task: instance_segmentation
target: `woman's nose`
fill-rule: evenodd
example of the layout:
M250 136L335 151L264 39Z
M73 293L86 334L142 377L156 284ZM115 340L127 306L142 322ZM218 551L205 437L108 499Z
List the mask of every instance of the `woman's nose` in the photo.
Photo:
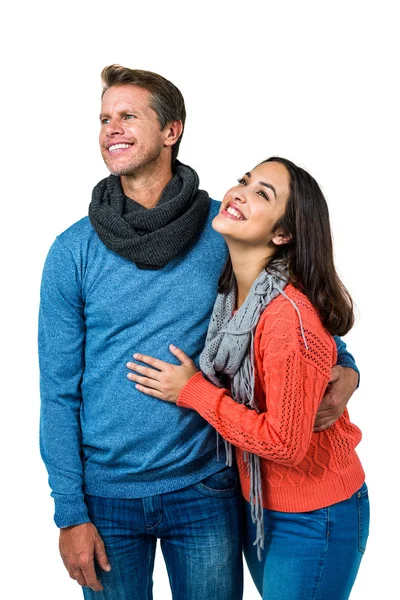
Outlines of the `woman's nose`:
M245 203L247 201L245 191L240 189L241 190L236 190L234 194L234 200L241 203Z

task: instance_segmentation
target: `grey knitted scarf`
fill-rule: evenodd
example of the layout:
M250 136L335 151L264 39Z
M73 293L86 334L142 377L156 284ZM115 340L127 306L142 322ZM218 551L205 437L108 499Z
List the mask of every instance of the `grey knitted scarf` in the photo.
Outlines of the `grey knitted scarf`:
M157 270L163 268L174 258L193 243L202 231L208 214L210 201L207 192L199 189L199 179L197 174L191 167L175 161L173 177L166 186L158 203L154 208L148 209L124 195L119 177L112 175L98 183L94 189L89 209L89 216L91 223L102 242L112 251L135 263L141 269Z
M200 357L200 368L210 381L218 387L224 387L220 380L222 375L228 376L231 384L230 389L232 398L237 402L257 411L258 407L254 395L254 332L261 314L271 301L280 294L286 295L283 290L287 283L287 275L282 268L282 274L270 274L263 270L253 284L245 301L235 314L236 292L235 283L226 294L218 294L210 321L204 349ZM261 484L260 457L245 451L244 456L249 468L250 480L250 499L252 520L256 525L256 539L254 543L257 547L258 555L261 559L261 550L264 546L264 532L262 490ZM225 440L227 464L232 465L232 445Z

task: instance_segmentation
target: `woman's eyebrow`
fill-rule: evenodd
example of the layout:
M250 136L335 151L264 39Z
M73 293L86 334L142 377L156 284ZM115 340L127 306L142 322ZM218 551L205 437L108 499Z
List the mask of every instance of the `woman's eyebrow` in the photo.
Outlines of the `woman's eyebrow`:
M277 194L275 188L270 184L266 182L260 181L259 180L259 184L264 186L272 190L275 196L275 198L277 198Z

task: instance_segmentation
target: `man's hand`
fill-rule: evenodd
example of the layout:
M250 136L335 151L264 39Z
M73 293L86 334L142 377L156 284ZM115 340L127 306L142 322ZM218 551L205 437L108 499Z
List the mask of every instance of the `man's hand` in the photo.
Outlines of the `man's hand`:
M110 571L111 567L108 561L103 542L99 535L95 526L90 521L82 524L60 529L59 547L61 556L71 578L76 580L80 585L89 587L94 591L102 591L103 587L96 575L94 560L95 557L97 562L102 569L106 571Z
M358 385L358 374L353 369L337 365L332 368L331 377L327 390L320 404L316 417L314 425L314 432L320 432L330 427L342 414L345 409L348 402Z

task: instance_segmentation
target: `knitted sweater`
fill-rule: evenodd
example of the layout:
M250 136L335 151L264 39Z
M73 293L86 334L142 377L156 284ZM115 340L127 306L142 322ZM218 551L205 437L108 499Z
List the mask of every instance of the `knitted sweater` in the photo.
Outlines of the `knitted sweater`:
M168 350L170 342L181 346L196 362L203 347L221 270L227 254L223 238L210 226L221 205L217 201L211 201L209 214L203 231L194 244L160 270L140 270L135 264L108 250L100 240L86 217L58 236L49 252L43 272L39 330L39 349L41 380L41 452L47 468L55 504L55 520L59 528L89 521L83 493L105 497L131 498L148 496L176 490L197 482L223 468L223 462L217 460L215 431L197 414L141 394L127 378L126 362L131 360L134 352L149 354L170 362L178 362Z
M335 342L323 327L317 313L306 296L289 284L284 291L295 302L301 313L308 349L304 345L298 316L290 302L281 295L272 301L262 315L256 329L254 343L255 365L255 393L260 413L233 401L226 389L218 388L207 381L201 373L194 375L182 390L177 405L196 410L227 440L235 445L243 495L248 501L250 482L248 469L244 457L244 451L260 455L264 508L286 512L301 512L315 510L349 498L364 482L364 473L355 449L361 438L361 431L350 422L347 409L331 428L319 433L313 433L313 425L318 407L328 384L332 366L336 363L337 351Z

